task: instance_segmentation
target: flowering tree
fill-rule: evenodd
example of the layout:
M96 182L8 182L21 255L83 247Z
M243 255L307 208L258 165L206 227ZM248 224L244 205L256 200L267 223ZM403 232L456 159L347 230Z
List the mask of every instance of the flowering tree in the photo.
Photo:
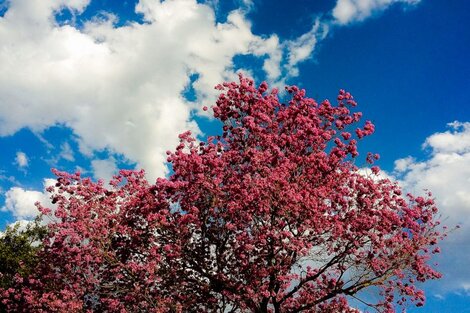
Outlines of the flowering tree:
M430 254L440 251L433 247L443 236L437 231L436 208L431 197L403 196L398 184L380 178L378 166L371 167L373 174L365 175L353 164L357 156L357 141L373 133L374 125L367 120L363 127L348 132L361 118L361 114L350 111L356 104L349 93L340 90L336 106L327 101L318 104L297 87L289 87L290 101L281 104L276 90L269 91L266 82L256 88L252 80L240 76L240 82L218 85L221 95L213 108L214 116L223 123L223 133L199 143L188 132L180 135L181 142L175 152L168 152L168 160L173 168L172 176L149 185L142 172L121 171L106 189L103 183L56 171L58 182L50 191L57 206L55 212L40 206L40 210L52 219L40 256L43 260L30 278L18 279L17 287L2 291L3 301L12 309L28 311L53 311L188 312L359 312L352 307L360 302L384 312L391 312L408 301L420 307L425 301L423 292L416 287L416 283L441 276L428 265ZM362 297L361 290L372 289L377 291L379 301L371 302ZM367 161L371 164L379 155L368 154Z

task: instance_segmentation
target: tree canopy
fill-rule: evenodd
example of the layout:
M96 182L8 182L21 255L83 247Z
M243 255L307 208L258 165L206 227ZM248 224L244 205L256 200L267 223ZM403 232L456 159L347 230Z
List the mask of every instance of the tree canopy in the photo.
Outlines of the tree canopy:
M305 95L305 91L294 86L286 88L289 98L285 103L279 100L277 89L269 90L266 82L256 87L251 79L241 76L239 81L216 86L222 93L212 108L214 117L222 123L222 133L199 142L188 132L180 135L180 145L167 155L173 171L169 178L160 178L154 183L147 182L143 171L122 170L108 185L74 174L55 171L57 184L49 188L56 210L40 206L41 212L52 219L38 256L41 260L29 275L1 291L3 302L12 310L34 312L80 312L84 311L139 312L360 312L355 308L359 302L383 312L392 312L408 302L421 306L426 299L415 283L441 277L429 263L430 256L440 251L435 246L443 236L438 230L437 209L430 194L426 197L405 196L397 183L381 178L380 169L372 164L380 157L369 153L366 158L372 172L367 174L355 165L358 141L374 132L374 125L368 120L359 128L361 113L352 111L357 104L349 93L341 90L334 105L327 100L319 103ZM362 290L372 288L378 292L374 302L362 297Z
M40 216L32 222L26 224L18 222L7 227L4 233L0 235L0 290L5 290L15 285L15 280L25 278L32 274L33 269L37 266L40 261L37 254L42 247L41 243L46 235L47 230L40 222ZM0 301L0 313L5 311L5 307Z

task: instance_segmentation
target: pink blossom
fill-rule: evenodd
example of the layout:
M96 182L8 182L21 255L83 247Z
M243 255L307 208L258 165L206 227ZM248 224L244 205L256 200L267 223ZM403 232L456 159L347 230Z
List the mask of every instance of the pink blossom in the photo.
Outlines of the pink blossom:
M374 132L375 126L368 120L362 128L355 126L363 115L351 111L356 104L350 93L340 89L337 106L325 101L319 104L296 86L286 87L291 99L281 104L276 91L269 92L265 82L257 88L252 80L240 75L239 82L224 83L215 88L222 92L213 108L214 115L223 125L224 136L210 138L200 145L189 131L179 135L180 143L173 152L167 152L173 171L169 178L160 178L153 184L147 182L143 171L122 171L113 179L110 187L75 174L54 171L58 182L50 191L57 207L39 255L41 262L29 277L18 277L13 289L0 290L0 299L10 311L37 312L81 312L85 311L130 312L223 312L235 307L240 312L358 312L352 305L350 296L361 297L360 290L371 287L381 290L380 297L369 305L381 312L395 312L396 308L410 302L419 306L425 303L425 295L413 283L441 277L429 263L431 255L440 251L434 246L445 236L439 232L436 207L430 197L403 196L398 184L361 175L354 163L358 155L357 142ZM303 261L313 254L316 261L306 267ZM361 274L348 282L348 271ZM368 154L367 160L371 163L379 156ZM52 211L42 208L43 214L51 216ZM372 173L379 174L379 167L372 166ZM358 139L350 139L354 128Z

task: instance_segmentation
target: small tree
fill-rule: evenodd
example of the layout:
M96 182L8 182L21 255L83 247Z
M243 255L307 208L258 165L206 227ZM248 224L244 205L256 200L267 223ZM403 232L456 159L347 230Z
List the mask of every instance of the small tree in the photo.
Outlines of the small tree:
M84 309L103 311L134 311L287 312L358 312L349 301L355 299L384 312L394 312L395 308L409 300L419 306L424 304L424 293L416 287L416 283L441 276L427 264L431 254L439 251L432 247L443 237L436 229L439 223L435 218L437 210L431 197L403 196L399 186L386 179L380 179L378 167L372 166L372 175L365 175L353 164L357 155L357 141L374 132L374 125L367 120L363 127L348 131L362 116L349 110L356 105L350 93L340 90L337 106L327 101L318 104L297 87L289 87L290 101L281 104L276 90L269 91L266 82L256 88L252 80L240 76L240 83L226 83L217 87L222 93L213 109L215 117L223 123L223 133L199 143L188 132L180 135L181 143L168 157L175 173L168 179L158 179L154 186L145 181L143 172L123 171L112 181L110 189L79 176L56 172L58 183L52 197L58 207L54 213L58 221L51 223L41 256L43 261L25 283L2 293L11 308L33 311L80 311ZM375 287L381 296L378 302L370 303L361 298L361 290ZM379 156L368 154L367 161L371 164ZM40 208L44 214L52 214L47 208ZM11 300L15 291L19 299Z
M5 288L10 288L13 284L13 279L16 274L20 274L20 276L25 277L31 274L31 269L35 267L38 262L37 252L41 249L41 243L46 234L46 230L45 226L41 225L41 221L39 217L37 219L22 226L19 222L8 226L5 231L0 237L0 287Z
M5 231L0 237L0 289L4 290L12 287L16 284L15 279L20 279L30 276L33 270L37 265L39 261L38 252L41 248L41 243L46 234L46 228L41 223L40 216L37 219L22 226L19 222L8 226ZM0 312L5 312L5 306L0 302Z

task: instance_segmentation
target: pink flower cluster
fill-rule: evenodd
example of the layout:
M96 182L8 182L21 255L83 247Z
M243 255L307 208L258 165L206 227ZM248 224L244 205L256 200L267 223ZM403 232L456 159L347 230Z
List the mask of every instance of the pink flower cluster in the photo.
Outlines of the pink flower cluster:
M341 90L335 106L326 100L320 103L305 96L305 91L294 86L286 89L290 96L286 103L280 102L277 90L269 91L265 82L257 88L251 80L240 75L240 81L216 86L222 93L212 110L223 125L223 133L198 143L189 132L180 135L181 144L167 156L173 168L172 177L148 184L142 171L121 171L108 188L76 174L57 172L58 182L52 196L58 206L54 213L39 207L47 215L55 214L40 256L43 261L32 275L12 289L2 291L1 297L11 310L35 312L80 312L84 311L131 312L359 312L349 302L352 297L360 298L362 290L375 286L380 290L380 301L367 304L382 312L392 312L408 300L422 306L425 298L414 282L441 277L428 263L431 254L439 250L428 251L444 236L438 232L437 210L431 197L403 196L398 185L388 180L377 180L361 175L352 162L358 156L357 141L374 132L374 125L369 121L355 130L356 138L347 129L360 121L361 114L350 111L356 104L349 93ZM369 164L378 159L378 155L368 155Z

